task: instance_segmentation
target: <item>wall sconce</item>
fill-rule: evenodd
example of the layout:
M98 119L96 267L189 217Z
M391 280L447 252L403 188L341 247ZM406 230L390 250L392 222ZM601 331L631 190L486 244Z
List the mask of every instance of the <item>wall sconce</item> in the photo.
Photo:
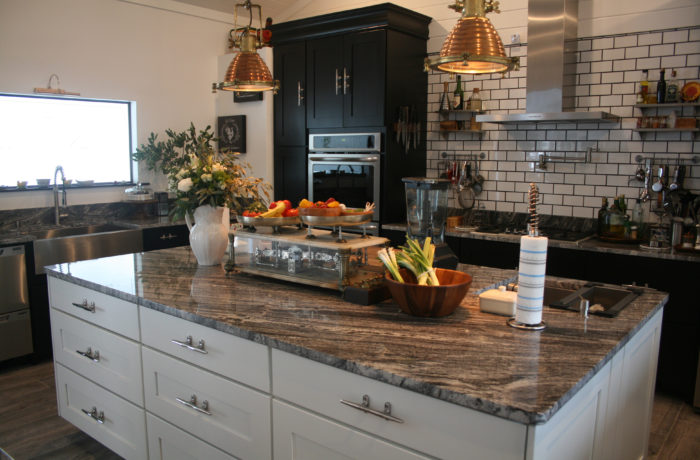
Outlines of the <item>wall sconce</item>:
M491 0L456 0L449 8L462 13L462 17L458 21L444 42L439 57L425 59L425 70L434 69L449 73L470 74L505 72L519 68L519 57L507 57L500 37L485 14L492 12L500 13L498 6L499 2Z
M223 82L212 84L212 92L219 90L247 92L256 92L272 90L275 94L280 86L279 81L273 79L268 67L257 53L257 49L268 46L267 41L263 37L263 27L261 9L260 5L252 4L247 0L243 3L236 4L234 11L234 27L229 33L229 39L232 48L239 48L240 52L234 57L227 70ZM249 24L239 29L237 25L238 13L238 7L246 8L250 14ZM253 8L257 8L258 12L260 29L252 28Z

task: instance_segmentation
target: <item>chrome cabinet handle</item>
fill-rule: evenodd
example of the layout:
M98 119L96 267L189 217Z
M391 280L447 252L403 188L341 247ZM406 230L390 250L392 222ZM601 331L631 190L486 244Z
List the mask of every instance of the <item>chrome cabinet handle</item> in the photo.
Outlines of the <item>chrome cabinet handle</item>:
M204 400L202 403L201 408L197 406L197 399L196 395L192 395L189 401L183 399L178 397L175 398L177 402L178 402L203 414L211 416L212 414L208 409L208 401Z
M89 359L94 362L99 362L100 360L100 355L98 350L92 351L90 346L89 346L85 352L76 349L76 353Z
M301 81L297 81L297 105L300 107L302 104L303 99L304 101L304 96L303 94L304 90L301 85Z
M96 312L95 311L95 302L90 302L90 304L89 305L87 299L83 299L83 302L79 304L74 302L71 304L74 306L83 309L92 313Z
M174 235L170 233L161 235L160 238L162 240L168 240L176 238L176 235Z
M193 343L192 336L188 335L185 341L181 341L174 339L171 340L171 342L177 345L191 350L200 353L204 354L208 354L208 351L205 350L205 343L203 339L199 340L198 344L195 346Z
M339 73L339 69L336 68L335 71L335 95L339 95L340 87L340 82L342 78Z
M370 414L377 416L386 420L401 423L405 422L401 419L391 415L391 403L385 402L383 412L373 409L369 407L369 395L363 395L362 399L362 403L358 403L344 400L340 400L341 403L357 409Z
M343 71L343 95L347 94L347 93L350 88L350 76L348 73L346 68L344 68Z
M89 411L86 410L81 408L82 412L97 421L98 423L103 424L104 422L104 413L103 411L97 412L97 408L93 406L91 410Z

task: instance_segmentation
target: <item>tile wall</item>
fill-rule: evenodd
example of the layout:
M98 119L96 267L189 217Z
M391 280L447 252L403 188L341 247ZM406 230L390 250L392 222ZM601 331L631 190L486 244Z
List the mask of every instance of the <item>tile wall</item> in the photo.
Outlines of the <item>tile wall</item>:
M602 196L610 199L622 194L627 197L630 209L642 189L642 182L632 180L639 165L635 160L638 156L652 159L654 165L674 164L680 161L689 165L684 187L696 194L700 193L700 163L693 163L693 158L700 159L700 132L639 133L633 131L642 110L634 107L643 69L649 69L650 92L654 93L660 69L665 68L668 81L671 69L675 69L681 85L700 78L700 27L578 39L576 110L600 110L610 112L621 117L620 123L564 123L501 125L483 123L483 134L438 131L441 115L437 113L444 81L449 81L450 95L456 84L447 74L432 72L429 77L428 134L428 177L438 177L442 172L442 160L463 160L484 151L485 157L480 163L481 173L485 178L484 190L478 197L477 208L508 212L526 212L525 200L530 181L537 183L542 197L538 210L541 214L593 218L600 206ZM521 69L505 75L466 76L463 82L466 97L474 86L480 88L484 110L490 113L516 113L525 111L527 56L527 45L507 47L511 56L520 56ZM536 152L548 152L552 155L579 158L591 147L591 163L572 162L548 164L546 173L536 169ZM700 108L684 107L679 116L700 116ZM451 190L450 206L458 207L456 190ZM662 108L658 115L668 114L671 109ZM647 220L655 219L653 214L647 213ZM647 205L657 204L654 199Z

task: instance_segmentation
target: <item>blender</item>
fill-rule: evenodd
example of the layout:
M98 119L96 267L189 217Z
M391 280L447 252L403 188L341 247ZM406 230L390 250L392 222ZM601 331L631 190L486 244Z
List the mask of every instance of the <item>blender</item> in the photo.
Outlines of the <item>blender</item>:
M448 179L413 177L401 178L405 185L407 218L407 234L409 238L418 239L422 245L426 237L430 237L432 242L435 246L434 266L439 268L456 269L459 259L445 242L445 233L448 205L448 189L451 183Z

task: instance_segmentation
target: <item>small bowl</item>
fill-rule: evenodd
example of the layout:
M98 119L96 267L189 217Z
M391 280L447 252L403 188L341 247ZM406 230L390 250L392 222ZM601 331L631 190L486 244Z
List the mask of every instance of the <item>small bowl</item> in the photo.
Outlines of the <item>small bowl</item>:
M402 268L399 273L406 282L402 283L396 282L388 271L385 275L385 282L394 300L400 307L403 312L414 316L427 317L439 317L451 314L458 307L469 290L472 280L472 276L464 272L446 269L436 268L435 272L440 284L439 286L426 286L416 284L416 280L412 273L406 269Z
M299 208L299 214L302 216L326 216L335 217L340 216L342 210L340 207L328 208L324 208L310 207L308 208Z
M28 183L28 181L17 181L16 184L18 189L25 189Z
M48 187L50 183L50 179L36 179L36 182L39 187Z

